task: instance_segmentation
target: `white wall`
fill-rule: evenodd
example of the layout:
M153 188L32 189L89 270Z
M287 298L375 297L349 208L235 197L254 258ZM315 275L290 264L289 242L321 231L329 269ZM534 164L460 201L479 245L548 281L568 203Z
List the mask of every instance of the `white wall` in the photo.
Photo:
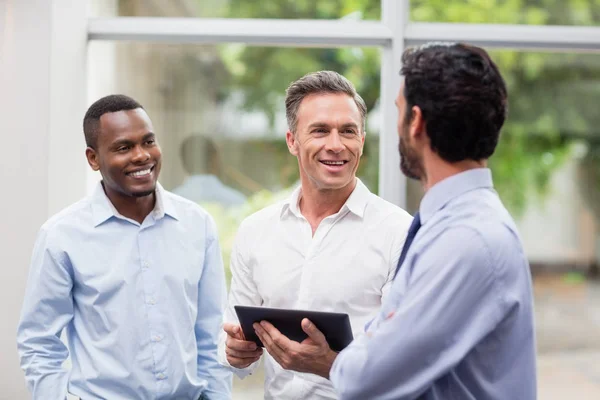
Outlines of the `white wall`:
M0 315L2 322L0 333L0 399L29 399L23 374L19 368L15 335L26 281L31 250L37 230L48 216L81 197L85 191L84 143L81 130L81 123L85 110L85 61L87 2L80 0L0 0L0 135L3 147L0 159L0 208L3 212L0 227L0 248L3 262L0 271Z
M550 182L549 192L543 202L532 200L525 213L518 222L520 233L524 243L525 251L531 262L554 264L566 263L570 265L580 265L583 269L596 259L596 227L594 221L593 211L588 208L582 198L580 191L580 184L577 180L582 178L577 173L579 160L573 157L554 173Z

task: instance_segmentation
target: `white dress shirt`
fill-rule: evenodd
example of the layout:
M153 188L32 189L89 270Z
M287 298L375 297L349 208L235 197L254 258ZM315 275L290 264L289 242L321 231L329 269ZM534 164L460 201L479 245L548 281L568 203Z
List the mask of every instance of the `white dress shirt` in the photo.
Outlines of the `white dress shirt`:
M323 219L313 236L310 224L301 213L298 205L301 195L300 188L296 189L288 200L268 207L250 216L240 225L231 256L232 281L225 321L238 323L233 305L246 305L348 313L355 338L363 334L365 324L375 317L390 286L396 266L412 217L402 209L372 194L358 178L356 187L339 212ZM332 383L319 376L283 370L275 360L265 352L265 399L337 399ZM258 362L245 369L231 368L241 378L251 374ZM222 363L229 366L225 354L224 333L221 337L219 355Z

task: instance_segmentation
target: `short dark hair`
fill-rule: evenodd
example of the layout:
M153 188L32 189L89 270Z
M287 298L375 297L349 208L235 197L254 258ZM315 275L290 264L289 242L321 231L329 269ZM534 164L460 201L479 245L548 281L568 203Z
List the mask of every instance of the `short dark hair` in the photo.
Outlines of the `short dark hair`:
M405 78L404 94L407 106L406 121L410 121L412 114L412 107L417 106L421 109L427 132L431 142L431 148L443 159L449 162L456 162L469 159L477 161L488 158L494 153L502 127L507 116L508 104L506 85L496 65L484 49L461 43L431 43L420 47L407 49L403 54L401 74Z
M340 93L351 96L358 107L361 117L363 135L365 132L367 109L365 102L357 92L353 84L346 78L337 72L331 71L319 71L304 75L303 77L291 83L286 92L285 107L286 105L286 116L290 131L295 134L297 128L298 118L297 114L301 103L304 98L311 94Z
M95 149L97 145L98 136L101 116L107 113L132 110L139 108L144 108L137 101L125 95L119 94L112 94L104 97L96 101L88 108L83 121L83 127L86 144L87 146Z

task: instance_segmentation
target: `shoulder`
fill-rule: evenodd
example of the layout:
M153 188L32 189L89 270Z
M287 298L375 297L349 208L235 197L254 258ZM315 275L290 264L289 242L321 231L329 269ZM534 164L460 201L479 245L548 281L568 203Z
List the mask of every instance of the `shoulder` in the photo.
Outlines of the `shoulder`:
M40 231L49 234L60 231L68 227L75 226L80 226L83 224L91 223L92 219L91 201L89 197L86 197L65 208L52 216L41 226Z
M489 273L498 277L513 273L527 265L527 259L522 248L520 241L511 228L500 219L488 215L487 218L477 219L467 219L453 223L439 229L428 230L425 237L424 246L421 251L438 260L439 264L453 260L460 264L462 270L478 271L485 274Z
M62 253L68 246L68 242L84 236L87 229L93 226L93 218L90 198L86 197L60 211L49 218L40 228L36 237L36 243L34 251L39 251L46 249L54 253Z
M250 231L251 232L255 232L266 228L271 227L279 221L281 216L285 201L280 201L255 212L244 219L239 226L238 232L243 233Z
M195 222L202 221L212 223L214 218L202 207L198 204L172 192L165 190L163 192L164 198L173 206L179 215L181 220L187 219L191 219Z
M377 224L383 227L389 227L398 230L408 230L413 218L407 211L398 206L393 204L374 194L371 194L365 211L365 220L368 222Z

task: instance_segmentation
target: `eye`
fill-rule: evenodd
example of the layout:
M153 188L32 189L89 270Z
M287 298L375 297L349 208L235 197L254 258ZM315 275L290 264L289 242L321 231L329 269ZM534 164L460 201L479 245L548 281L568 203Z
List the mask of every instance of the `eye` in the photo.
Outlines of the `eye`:
M153 145L155 144L155 140L154 139L150 139L145 142L148 145Z
M129 146L120 146L115 150L118 152L125 152L129 150Z
M356 131L353 129L349 129L351 128L344 130L343 133L345 134L352 135L356 134Z
M327 130L324 128L316 128L311 132L316 133L327 133Z

